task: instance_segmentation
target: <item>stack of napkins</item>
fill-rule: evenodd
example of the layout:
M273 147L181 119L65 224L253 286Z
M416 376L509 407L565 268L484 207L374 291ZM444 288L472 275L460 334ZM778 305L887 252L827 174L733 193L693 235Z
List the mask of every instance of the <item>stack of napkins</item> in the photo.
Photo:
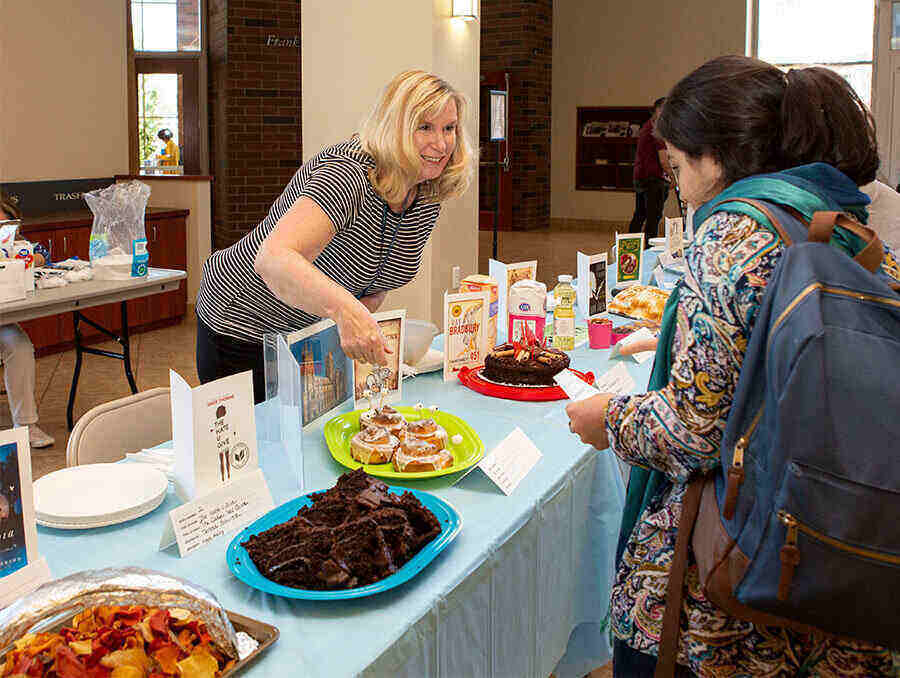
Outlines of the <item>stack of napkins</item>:
M126 454L126 460L130 463L142 463L149 464L164 473L171 482L174 478L175 450L171 447L156 447L149 449L143 449L138 452ZM166 443L163 445L171 445L171 443Z

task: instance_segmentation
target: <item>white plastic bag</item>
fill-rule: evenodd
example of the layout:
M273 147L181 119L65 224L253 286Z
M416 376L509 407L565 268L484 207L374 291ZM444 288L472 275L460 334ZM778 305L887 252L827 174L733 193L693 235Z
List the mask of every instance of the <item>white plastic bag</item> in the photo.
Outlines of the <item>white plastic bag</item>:
M126 279L132 277L142 277L147 275L149 264L145 226L145 212L150 193L150 187L138 181L131 181L84 193L84 198L94 214L94 218L90 240L90 257L95 279Z
M25 285L26 277L25 262L20 259L0 259L0 302L6 302L20 300L26 298Z

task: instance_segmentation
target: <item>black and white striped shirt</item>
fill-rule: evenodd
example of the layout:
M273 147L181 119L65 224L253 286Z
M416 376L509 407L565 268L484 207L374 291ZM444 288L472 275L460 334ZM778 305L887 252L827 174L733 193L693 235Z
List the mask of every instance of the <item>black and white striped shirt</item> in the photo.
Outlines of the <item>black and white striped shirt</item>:
M293 331L310 325L321 318L290 306L277 299L254 269L254 260L261 244L279 220L301 196L309 197L326 213L334 227L334 237L312 264L356 297L397 288L411 281L418 271L423 250L440 212L440 204L423 202L417 197L401 218L388 207L382 239L382 221L386 204L369 182L368 171L376 164L355 138L324 149L299 169L262 222L235 244L210 256L204 265L203 276L197 300L197 312L201 320L217 334L261 344L264 333ZM388 259L387 255L395 232L396 239ZM379 275L378 270L382 258L385 262Z

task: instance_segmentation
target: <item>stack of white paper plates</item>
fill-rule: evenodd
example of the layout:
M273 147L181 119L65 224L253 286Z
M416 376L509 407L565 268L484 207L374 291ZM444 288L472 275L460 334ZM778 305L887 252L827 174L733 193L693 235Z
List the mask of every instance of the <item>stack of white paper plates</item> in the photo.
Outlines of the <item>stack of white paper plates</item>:
M165 498L169 484L164 473L145 464L90 464L62 469L42 477L34 483L34 494L36 521L41 525L63 529L85 529L112 525L135 519L148 513L158 507Z

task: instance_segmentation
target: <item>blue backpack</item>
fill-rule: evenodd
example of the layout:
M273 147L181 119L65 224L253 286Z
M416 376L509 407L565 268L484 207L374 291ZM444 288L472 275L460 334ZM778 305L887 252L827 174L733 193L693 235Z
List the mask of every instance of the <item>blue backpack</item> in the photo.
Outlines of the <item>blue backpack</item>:
M808 228L793 215L769 203L741 199L766 214L787 246L769 281L750 338L721 447L722 467L690 485L686 494L673 563L660 654L675 652L688 539L695 556L706 597L732 615L758 624L786 626L802 631L817 630L898 647L900 643L900 297L879 269L884 250L875 233L838 212L817 212ZM856 233L869 243L855 260L828 244L835 224Z

